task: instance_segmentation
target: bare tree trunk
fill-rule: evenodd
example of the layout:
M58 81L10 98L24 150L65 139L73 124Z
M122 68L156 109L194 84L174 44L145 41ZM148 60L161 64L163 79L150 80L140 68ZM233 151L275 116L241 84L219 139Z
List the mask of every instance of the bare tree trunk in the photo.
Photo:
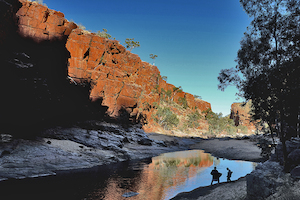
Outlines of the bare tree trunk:
M298 112L298 116L297 127L297 136L299 139L300 135L299 137L300 131L300 124L299 126L300 120L300 115Z

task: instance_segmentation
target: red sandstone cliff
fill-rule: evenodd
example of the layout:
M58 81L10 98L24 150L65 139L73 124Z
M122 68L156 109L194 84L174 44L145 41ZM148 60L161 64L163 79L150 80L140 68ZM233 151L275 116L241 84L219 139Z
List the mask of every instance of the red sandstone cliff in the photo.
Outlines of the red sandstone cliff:
M248 133L254 133L255 129L256 131L255 123L253 122L251 122L251 117L250 113L251 109L251 102L247 102L243 107L243 103L233 103L231 106L231 111L230 118L234 120L235 124L235 126L246 126L248 129Z
M155 110L155 105L160 102L160 93L154 92L154 89L172 91L171 95L174 102L179 103L180 97L185 98L190 110L204 111L211 107L210 103L197 99L191 94L183 92L173 92L174 85L168 83L161 79L160 73L157 67L143 61L136 55L126 50L118 41L103 38L96 35L80 29L73 23L66 20L63 13L49 9L45 6L24 0L19 0L21 6L16 13L18 32L22 37L31 39L38 43L42 43L46 41L60 41L65 42L65 46L71 55L68 59L68 75L71 83L76 84L86 81L91 82L90 97L91 101L95 101L101 98L102 106L108 106L107 114L114 117L118 116L121 110L125 110L133 118L139 120L144 119L144 122L152 123L151 116Z

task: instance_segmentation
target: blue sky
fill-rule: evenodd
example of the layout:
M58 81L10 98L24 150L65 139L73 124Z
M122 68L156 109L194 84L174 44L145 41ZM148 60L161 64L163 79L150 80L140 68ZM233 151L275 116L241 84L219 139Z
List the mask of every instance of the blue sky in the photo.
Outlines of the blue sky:
M217 113L221 112L225 115L230 114L230 107L233 102L242 101L242 99L236 100L237 96L235 95L237 91L234 87L229 87L223 92L217 89L218 82L217 78L221 69L234 67L237 64L234 62L240 45L240 41L247 27L250 23L250 19L240 6L239 0L121 0L91 0L87 1L77 0L44 0L44 2L49 8L63 12L67 20L72 20L78 24L84 25L86 29L95 32L104 28L108 30L108 33L124 44L125 38L133 38L140 43L140 47L132 50L132 52L139 55L143 61L153 63L148 54L155 54L159 56L155 59L155 64L159 69L162 76L167 76L167 82L177 86L181 86L185 92L201 96L203 100L210 102L212 106L212 110Z

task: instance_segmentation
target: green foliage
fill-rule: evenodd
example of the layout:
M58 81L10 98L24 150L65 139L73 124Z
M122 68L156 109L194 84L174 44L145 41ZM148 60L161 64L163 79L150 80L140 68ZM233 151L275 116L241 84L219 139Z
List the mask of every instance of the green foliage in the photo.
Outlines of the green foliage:
M247 133L248 132L248 128L245 126L240 125L236 127L238 128L236 129L240 129L242 133Z
M167 100L166 97L165 93L167 92L163 89L165 88L161 88L160 96L160 100L165 101Z
M287 153L285 145L285 141L291 137L300 134L289 127L296 127L298 122L297 118L300 112L300 102L294 99L299 99L300 83L299 72L300 74L300 28L299 24L300 18L300 14L299 9L300 5L300 1L296 0L240 0L241 4L246 12L252 19L252 21L240 43L241 45L236 59L237 65L235 68L221 70L218 78L220 83L218 87L223 90L230 85L234 85L240 90L240 96L244 97L247 101L252 99L253 111L253 118L262 120L268 123L270 128L272 124L277 124L277 132L281 138L283 146L284 164L286 170L288 168Z
M226 131L229 134L233 134L237 133L237 127L235 127L234 122L233 120L228 117L223 117L222 113L217 114L217 113L212 112L210 108L205 111L202 112L205 114L205 119L208 120L209 126L209 133L212 134L218 134L222 132L222 131Z
M155 85L153 90L151 91L154 93L160 94L159 93L159 85Z
M153 107L158 108L159 104L156 102L154 102L153 105Z
M180 105L182 105L185 110L186 108L187 110L188 106L186 98L182 97L179 97L178 101Z
M201 116L199 112L197 111L194 112L187 115L188 118L187 125L189 128L195 128L199 126L199 123L198 122L201 118Z
M202 97L198 95L194 95L194 98L201 99L202 99Z
M152 54L150 54L150 58L153 59L154 59L159 56Z
M143 105L143 110L146 110L150 111L151 107L151 106L148 102L145 102L141 105Z
M161 100L165 102L169 102L170 98L171 98L171 94L172 94L171 90L165 91L164 88L161 88L160 97Z
M180 165L180 160L178 159L171 159L167 160L164 160L164 162L167 168L168 167L176 167L179 163Z
M162 76L161 79L167 81L167 76Z
M153 59L153 65L155 65L155 59L159 56L152 54L150 54L150 58Z
M179 93L183 92L182 89L182 87L180 86L178 87L173 87L173 92L175 93Z
M177 116L177 115L172 112L169 107L163 107L165 108L159 107L155 115L154 116L154 120L165 129L168 130L172 129L175 125L176 128L177 124L178 126L179 120Z
M113 37L111 35L107 33L107 29L103 29L103 31L97 31L97 33L96 34L101 37L109 39Z
M167 90L169 91L165 91L167 92L165 93L168 98L170 99L171 97L172 91L171 90Z
M127 49L130 49L130 51L135 48L140 47L140 45L138 41L134 41L134 38L127 38L125 41L125 45Z
M226 126L225 132L226 130L227 134L232 135L236 134L237 132L237 130L235 126Z

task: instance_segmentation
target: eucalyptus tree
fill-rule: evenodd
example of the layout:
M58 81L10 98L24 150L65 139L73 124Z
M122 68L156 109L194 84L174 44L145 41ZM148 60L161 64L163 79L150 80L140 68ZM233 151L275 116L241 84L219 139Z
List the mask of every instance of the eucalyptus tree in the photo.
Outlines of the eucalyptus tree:
M134 41L134 38L127 38L125 41L126 48L130 49L130 51L135 48L140 47L140 45L138 41Z
M155 65L155 59L159 56L152 54L149 55L152 60L153 58L153 65Z
M252 100L253 110L253 117L261 119L267 122L271 125L277 122L277 131L281 137L283 147L285 170L287 157L285 143L286 139L293 135L287 132L287 123L299 113L299 103L297 95L300 91L299 86L300 85L299 78L293 74L299 72L300 42L300 0L239 0L245 11L252 19L252 21L240 43L241 47L238 51L236 60L237 64L235 68L221 70L218 79L220 83L218 87L223 90L230 85L235 85L239 91L239 95L243 97L247 100Z

